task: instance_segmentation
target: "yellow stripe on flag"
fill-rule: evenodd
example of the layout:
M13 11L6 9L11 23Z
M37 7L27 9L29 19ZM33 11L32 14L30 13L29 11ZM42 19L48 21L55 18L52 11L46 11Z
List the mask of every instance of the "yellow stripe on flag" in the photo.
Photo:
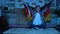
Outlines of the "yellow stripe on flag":
M51 16L50 13L44 18L46 22L50 21L51 20Z
M32 19L31 15L27 15L27 20L30 22Z

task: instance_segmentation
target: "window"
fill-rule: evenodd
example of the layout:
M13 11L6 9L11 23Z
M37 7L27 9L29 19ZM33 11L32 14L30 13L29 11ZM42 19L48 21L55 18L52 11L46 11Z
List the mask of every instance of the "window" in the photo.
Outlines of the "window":
M9 2L8 7L14 7L16 5L14 3L10 3Z

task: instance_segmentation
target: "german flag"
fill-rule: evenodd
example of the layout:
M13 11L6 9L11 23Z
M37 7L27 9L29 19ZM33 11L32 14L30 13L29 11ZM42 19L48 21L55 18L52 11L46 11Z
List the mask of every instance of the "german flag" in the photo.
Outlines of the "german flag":
M28 5L25 9L26 16L29 23L32 19L32 13L30 11Z
M50 6L45 7L47 8L47 9L44 15L44 18L46 22L50 22L51 18L50 11Z

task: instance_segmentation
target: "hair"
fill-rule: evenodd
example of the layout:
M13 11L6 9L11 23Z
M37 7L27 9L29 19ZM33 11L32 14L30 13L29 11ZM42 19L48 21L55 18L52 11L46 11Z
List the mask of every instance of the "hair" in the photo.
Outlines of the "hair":
M37 6L35 8L39 7L41 6Z

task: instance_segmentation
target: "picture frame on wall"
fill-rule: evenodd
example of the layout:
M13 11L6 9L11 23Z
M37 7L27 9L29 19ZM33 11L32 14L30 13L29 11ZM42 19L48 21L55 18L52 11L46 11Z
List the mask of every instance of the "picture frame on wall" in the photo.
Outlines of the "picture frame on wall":
M36 3L32 3L32 5L36 5Z
M14 0L8 0L11 1L16 1Z
M49 2L51 0L45 0L45 3Z
M0 9L1 11L1 7L0 5Z
M24 6L21 2L19 5L19 8L24 8Z
M32 2L29 4L31 7L35 7L37 4L38 3Z
M54 10L56 7L56 0L52 0L51 8L52 7Z
M20 5L19 3L19 6L23 6L22 2Z
M60 6L60 0L56 0L57 6Z
M15 7L15 3L8 3L8 5L7 3L8 7Z
M18 2L22 2L22 0L18 0Z
M38 0L38 2L42 3L44 1L42 0Z
M51 8L52 7L54 7L54 0L52 0Z

